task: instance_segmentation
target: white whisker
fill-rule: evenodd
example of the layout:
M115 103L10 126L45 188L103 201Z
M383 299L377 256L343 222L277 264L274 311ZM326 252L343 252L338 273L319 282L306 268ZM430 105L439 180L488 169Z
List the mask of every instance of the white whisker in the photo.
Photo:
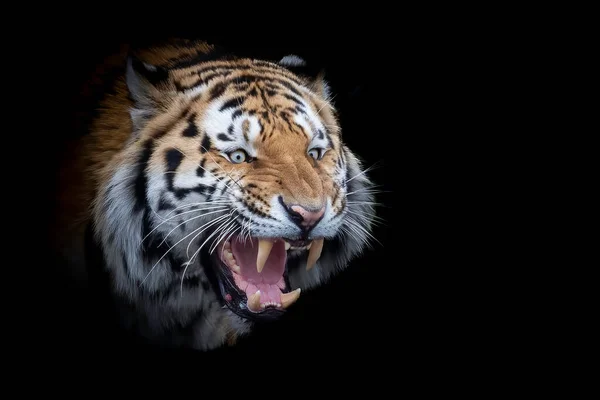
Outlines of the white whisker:
M167 254L176 246L188 237L192 235L204 226L206 225L206 224L202 226L201 227L194 230L189 234L184 237L168 249L167 250L162 257L158 260L145 277L140 283L140 287L142 285L151 273ZM222 217L226 217L227 216L223 216L221 217L217 217L217 220Z
M370 188L363 188L347 193L346 192L346 196L349 196L353 194L361 192L362 193L368 194L372 194L385 193L390 191L387 191L373 190Z
M380 226L381 224L385 224L386 221L382 218L378 216L374 215L368 217L364 215L354 211L347 209L346 208L346 212L350 214L355 215L363 221L368 221L368 223L371 223L375 225Z
M156 230L165 223L182 215L185 214L193 212L198 212L208 210L213 210L216 208L205 208L201 209L197 209L184 212L178 214L174 216L164 220L154 228L141 240L140 245L141 246L146 239ZM224 210L228 207L223 207Z
M379 202L363 201L347 201L347 204L356 204L361 205L378 206L385 206L384 204Z
M229 220L223 224L218 228L208 237L206 239L194 253L190 259L189 258L188 263L192 263L194 259L203 247L210 239L212 237L220 231L226 229L229 225L230 224L234 222L233 220Z
M222 240L222 237L226 235L229 230L222 232L219 236L214 242L210 249L209 248L209 252L211 255L214 251L214 250ZM232 222L234 222L233 220Z
M170 231L163 239L157 247L159 247L167 240L168 236L180 226L188 222L198 218L201 218L208 215L221 212L226 212L228 208L223 208L216 211L212 211L207 213L204 213L198 216L190 218L187 220L179 224Z
M224 219L227 220L231 215L233 211L229 213L229 214L218 217L211 221L213 223L201 231L190 240L186 248L186 257L189 257L189 249L192 244L197 237L210 226L214 225L214 223L223 221Z
M192 264L194 258L202 248L207 241L215 234L221 230L223 226L223 224L213 232L198 249L190 259L185 263L186 265L182 274L181 281L181 291L183 294L183 283L185 275L186 272L188 267ZM189 242L192 244L193 240ZM224 223L227 224L227 222Z
M226 235L230 235L226 240L227 240L240 228L239 225L236 225L234 220L233 220L227 229L222 232L217 239L215 239L213 244L209 251L210 254L213 254L214 250L218 247L218 245L224 241L223 237L224 238L228 236Z
M191 203L182 205L175 208L171 211L165 215L167 216L179 209L187 208L196 206L205 205L227 205L231 204L231 202L226 200L221 200L217 201L203 202L195 203Z
M379 167L378 162L377 162L356 175L345 181L346 184L356 178L363 175L372 170Z
M225 240L225 241L229 241L231 237L232 236L233 236L238 229L241 229L241 226L238 225L229 235Z
M367 230L358 222L354 220L355 219L350 216L348 216L344 222L349 224L349 226L348 227L355 230L355 231L359 236L363 236L359 234L362 232L367 236L379 243L379 244L383 246L381 242L378 240Z

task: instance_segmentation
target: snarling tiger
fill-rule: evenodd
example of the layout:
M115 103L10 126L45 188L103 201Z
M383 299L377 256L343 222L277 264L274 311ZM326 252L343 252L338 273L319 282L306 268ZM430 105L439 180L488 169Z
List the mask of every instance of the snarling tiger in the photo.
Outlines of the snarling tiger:
M369 246L374 213L371 183L357 156L343 143L339 121L324 76L305 76L297 71L305 62L295 55L272 61L221 55L212 45L199 41L181 40L135 51L123 58L122 74L107 91L87 132L73 149L62 174L58 242L73 264L85 264L85 253L91 243L98 250L110 279L112 292L124 325L152 342L204 350L216 348L250 332L255 321L278 318L302 298L301 291L324 284Z

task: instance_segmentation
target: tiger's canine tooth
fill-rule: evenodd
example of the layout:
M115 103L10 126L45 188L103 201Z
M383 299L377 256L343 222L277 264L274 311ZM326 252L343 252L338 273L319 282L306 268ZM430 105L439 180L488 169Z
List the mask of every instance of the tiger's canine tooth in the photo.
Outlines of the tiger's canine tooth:
M308 256L306 268L307 271L311 269L315 264L319 258L320 257L323 245L323 240L325 239L320 238L322 239L315 239L311 244L311 245Z
M251 311L259 311L261 306L260 303L260 290L257 290L254 294L250 296L247 303L248 307Z
M281 296L281 304L284 309L288 308L291 305L299 298L301 290L300 288L288 293L282 293Z
M289 244L286 240L285 242L285 249L286 251L290 249L291 246L290 243Z
M257 267L257 271L260 273L263 269L266 262L269 256L274 243L273 241L260 239L259 241L257 258L256 263Z

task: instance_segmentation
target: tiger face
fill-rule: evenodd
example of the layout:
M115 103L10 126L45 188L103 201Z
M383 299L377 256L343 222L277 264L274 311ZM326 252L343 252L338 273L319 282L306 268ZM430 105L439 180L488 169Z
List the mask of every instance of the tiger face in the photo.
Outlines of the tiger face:
M133 254L140 249L140 258L114 262L143 264L143 268L129 269L127 273L138 284L122 289L128 291L159 288L176 279L183 293L186 282L195 279L203 281L205 307L218 311L227 310L244 321L277 318L298 301L302 290L320 285L340 270L368 244L373 213L370 183L356 156L342 141L341 132L325 82L321 77L310 79L294 74L290 69L302 62L297 57L287 57L280 64L248 59L219 61L152 64L138 59L130 59L127 71L127 87L135 104L130 113L134 133L124 149L103 171L109 183L99 196L95 216L107 246L121 236L121 247L132 247L122 253ZM131 213L140 215L140 224L125 223Z

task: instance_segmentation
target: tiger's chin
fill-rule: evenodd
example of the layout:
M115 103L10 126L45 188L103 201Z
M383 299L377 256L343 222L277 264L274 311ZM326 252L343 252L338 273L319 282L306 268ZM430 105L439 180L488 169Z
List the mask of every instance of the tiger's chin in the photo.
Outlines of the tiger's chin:
M235 236L219 244L211 257L215 282L223 304L240 317L255 321L276 319L282 316L299 298L301 289L291 289L288 278L288 262L291 258L304 257L308 260L305 269L311 269L320 256L323 244L323 239L316 239L311 241L293 240L282 238L263 238Z

